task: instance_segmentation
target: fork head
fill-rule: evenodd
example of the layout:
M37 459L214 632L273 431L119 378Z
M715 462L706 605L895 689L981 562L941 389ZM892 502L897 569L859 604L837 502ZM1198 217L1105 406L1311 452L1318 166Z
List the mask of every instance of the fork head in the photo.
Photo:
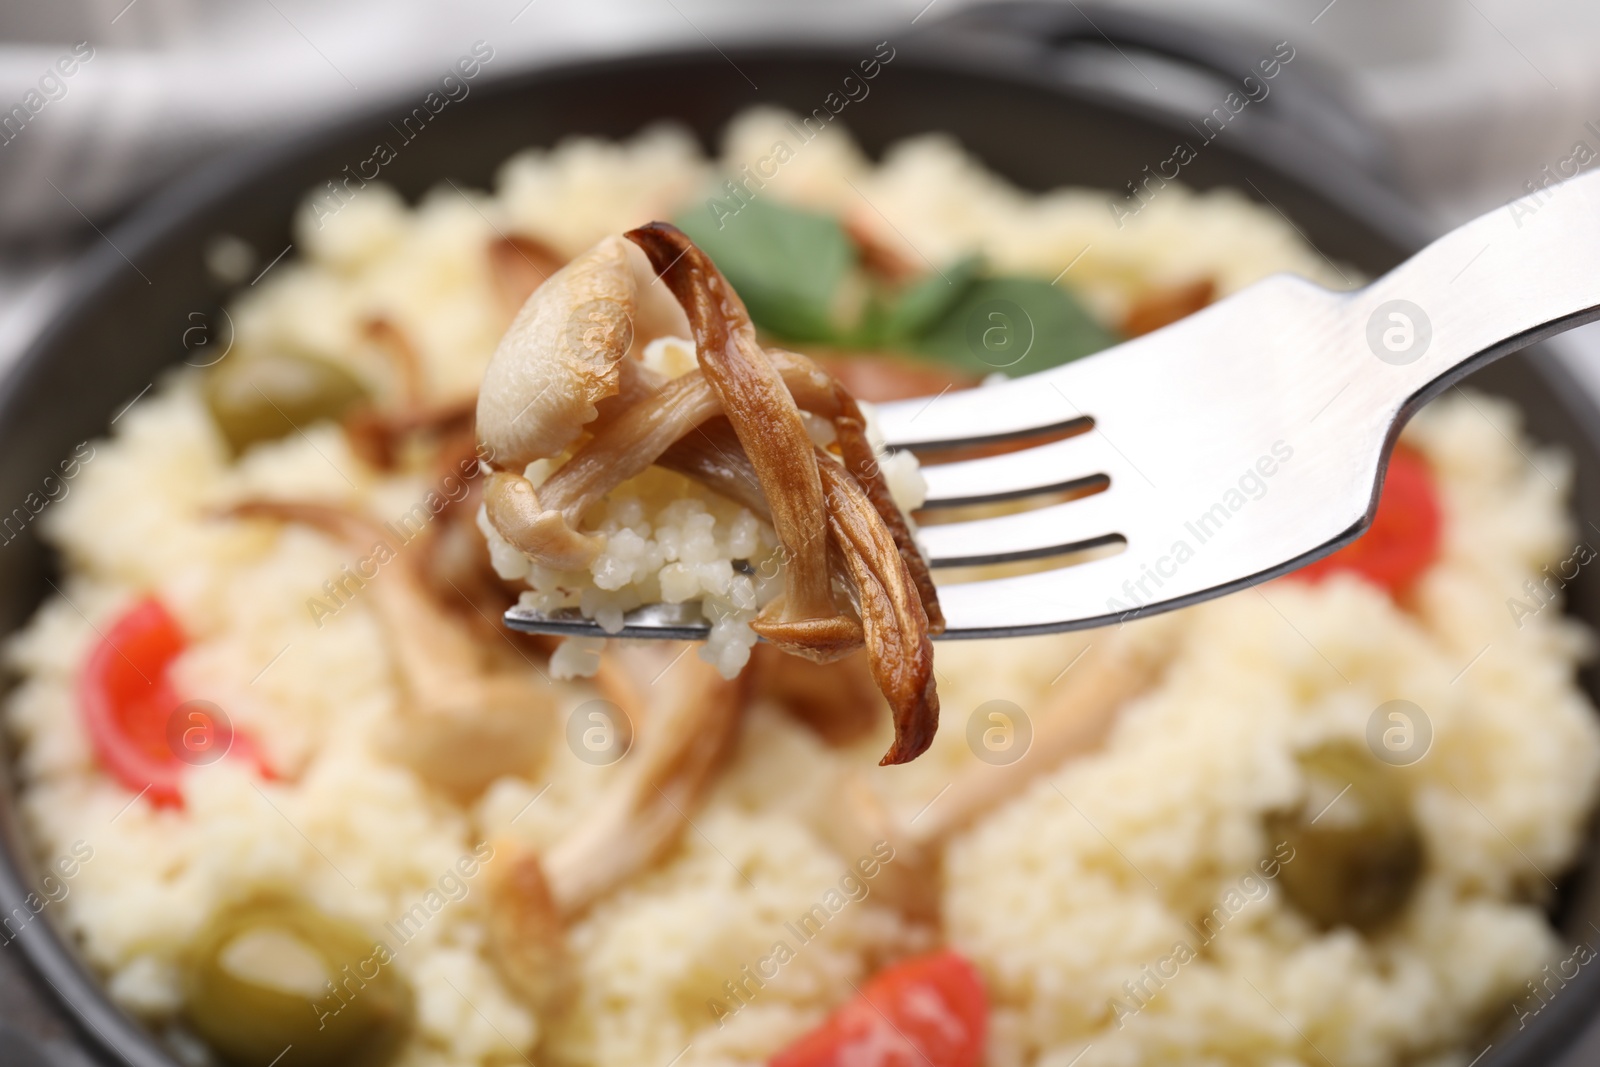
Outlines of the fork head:
M1061 566L1020 575L939 585L948 638L1011 636L1105 625L1253 585L1333 550L1360 533L1375 505L1378 479L1401 413L1389 390L1371 389L1363 364L1374 359L1328 340L1349 337L1350 299L1294 277L1278 275L1171 326L1070 364L977 389L881 405L877 414L889 448L917 450L929 488L918 537L931 567L948 568L1032 560L1060 560ZM705 625L677 608L655 605L628 616L622 636L704 636ZM511 609L505 620L513 628L600 635L589 620ZM999 442L1021 443L1017 451L939 463L940 450ZM1004 514L942 523L940 513L958 506L1005 503ZM1085 550L1104 546L1121 550L1084 560ZM1027 438L1051 438L1029 448Z
M1006 636L1106 625L1245 588L1309 562L1356 537L1371 516L1387 451L1403 414L1392 387L1371 373L1373 353L1348 345L1349 324L1360 311L1350 294L1334 293L1297 278L1279 275L1161 330L1065 366L968 392L884 406L878 414L889 445L922 451L929 493L919 538L934 568L1056 558L1064 565L1023 575L940 585L948 638ZM936 463L938 448L1074 430L1070 436L1003 454L945 464ZM939 508L1009 499L1032 505L1003 515L939 524ZM1115 545L1122 550L1084 560L1084 548Z

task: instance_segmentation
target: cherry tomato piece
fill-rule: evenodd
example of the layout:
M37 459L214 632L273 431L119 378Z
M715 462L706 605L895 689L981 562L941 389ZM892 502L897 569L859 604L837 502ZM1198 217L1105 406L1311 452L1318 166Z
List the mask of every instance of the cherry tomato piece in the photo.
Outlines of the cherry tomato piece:
M880 972L851 999L816 1028L770 1059L768 1067L977 1067L982 1062L988 1022L987 996L973 964L953 951L946 950L896 963Z
M1402 594L1432 565L1440 551L1442 511L1433 478L1425 460L1411 449L1398 445L1391 456L1374 521L1367 531L1350 544L1327 557L1295 572L1292 577L1316 583L1339 571L1353 573L1386 589L1392 595Z
M159 600L148 596L129 609L106 631L88 657L80 678L79 697L88 736L99 761L128 791L147 794L157 806L182 806L181 779L187 768L230 755L246 759L266 774L260 754L248 738L234 732L218 708L203 701L184 701L170 677L169 668L188 644L179 624Z

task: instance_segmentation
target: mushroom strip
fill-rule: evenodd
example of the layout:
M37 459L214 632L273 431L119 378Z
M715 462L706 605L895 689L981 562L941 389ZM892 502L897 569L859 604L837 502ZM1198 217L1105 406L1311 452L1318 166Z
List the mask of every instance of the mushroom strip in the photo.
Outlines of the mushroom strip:
M905 762L921 753L931 741L937 725L937 698L932 678L930 626L918 620L919 589L911 560L867 532L881 528L867 495L840 469L837 459L818 448L818 462L828 490L830 540L835 548L832 559L845 586L867 577L864 587L871 595L864 606L874 612L864 635L870 669L877 684L890 703L896 727L895 743L881 761L884 765ZM751 465L727 425L710 424L699 434L682 439L661 457L661 465L698 479L709 487L764 514L763 501Z
M433 784L460 797L473 797L495 778L507 773L525 773L537 762L551 733L558 693L531 670L486 668L475 640L436 606L408 558L401 557L385 572L368 579L346 574L345 591L370 590L376 615L389 642L402 689L399 728L388 741L397 756ZM315 502L251 500L230 508L232 517L299 523L314 527L387 561L398 555L378 524L345 508Z
M1171 653L1171 631L1155 630L1153 638L1125 639L1120 635L1099 639L1084 649L1046 703L1034 713L1032 742L1020 758L1003 766L971 761L909 820L895 815L856 767L843 767L824 792L825 804L810 813L817 832L845 855L857 854L874 841L888 841L895 850L893 877L874 889L911 917L938 918L938 862L947 842L981 818L1073 760L1095 751L1108 737L1120 711L1158 680L1161 662Z
M858 482L892 536L915 585L928 620L928 632L935 635L943 630L944 622L929 570L902 514L893 500L865 432L865 418L853 396L838 382L807 357L781 350L769 353L798 404L812 413L829 417L835 428L844 464Z
M830 746L841 747L860 741L876 725L878 688L864 653L858 651L830 664L820 665L799 657L789 656L770 644L757 644L752 650L751 672L755 699L771 700L784 707L792 717L805 724Z
M783 462L794 458L767 456L767 468L754 450L773 450L776 442L763 432L766 412L784 406L764 393L755 398L718 386L717 362L756 362L798 423L798 401L833 421L846 465L808 442L801 446L818 473L829 543L843 560L863 632L857 633L853 619L837 614L833 630L804 632L758 618L755 630L781 648L819 659L836 658L865 639L873 674L893 710L896 738L882 763L904 763L927 749L937 726L938 701L933 678L930 630L941 621L932 583L903 519L891 498L865 437L864 421L853 399L809 360L791 353L767 353L753 343L753 330L737 297L708 258L677 229L658 223L627 234L643 247L687 313L699 347L705 383L717 394L761 485L782 540L779 503L790 504ZM593 442L630 429L625 416ZM813 511L802 534L810 547L818 515ZM633 410L664 407L647 401ZM785 555L791 569L796 558Z
M823 487L812 445L797 406L758 341L744 304L708 257L677 228L664 223L652 223L624 235L640 247L687 314L703 372L758 474L786 560L784 597L763 611L754 626L757 633L788 651L818 659L834 658L855 645L855 627L834 608L828 569L826 542L817 536L817 521L824 509Z
M638 724L638 749L629 753L620 775L574 829L549 851L543 864L554 902L564 914L575 913L656 860L675 842L685 826L686 813L694 810L736 735L746 687L742 679L728 681L700 658L682 655L682 645L664 644L611 649L603 660L599 683ZM675 675L671 686L655 687L651 681L670 671Z
M937 726L938 708L927 619L917 586L895 541L863 489L837 461L820 453L817 460L829 501L826 513L830 542L844 557L855 585L855 598L873 675L893 711L895 738L879 765L902 764L923 753L932 742Z
M429 400L423 359L411 337L389 318L379 315L366 319L362 332L387 354L397 379L401 395L399 405L383 408L367 405L359 406L346 415L344 423L353 450L371 465L385 470L395 467L406 439L412 435L430 434L449 438L471 430L476 398L440 402Z
M502 304L513 317L531 294L564 264L563 258L546 244L526 235L500 236L490 242L486 250L489 269Z
M1024 790L1033 781L1098 748L1108 736L1120 710L1157 681L1162 660L1170 650L1170 630L1156 630L1157 640L1119 640L1117 635L1099 639L1087 646L1047 703L1036 713L1031 742L1019 758L1008 764L975 763L963 769L927 813L906 828L909 840L932 850Z
M574 528L585 512L615 486L649 468L674 441L722 411L719 399L701 374L694 372L663 383L654 395L622 411L544 482L537 492L543 508L561 513ZM812 449L807 439L806 453Z
M414 409L422 406L427 392L426 375L422 356L407 333L386 316L378 315L365 320L363 334L383 350L392 364L406 405Z
M381 470L391 470L397 466L405 441L413 436L429 435L448 438L471 434L476 398L391 411L370 407L358 408L345 417L344 426L353 451L372 466Z
M489 891L489 942L503 977L532 1004L546 1008L561 987L565 965L563 933L565 923L660 858L678 841L735 739L747 688L743 679L728 681L697 657L682 655L682 647L665 644L607 650L598 681L638 729L614 780L571 830L544 854L517 843L498 844ZM669 669L674 675L674 685L653 685Z

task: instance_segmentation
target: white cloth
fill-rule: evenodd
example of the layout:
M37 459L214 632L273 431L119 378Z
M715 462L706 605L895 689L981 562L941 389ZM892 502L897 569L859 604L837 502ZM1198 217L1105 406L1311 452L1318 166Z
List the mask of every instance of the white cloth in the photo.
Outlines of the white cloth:
M436 82L478 41L493 51L487 71L496 76L530 64L655 47L735 43L758 35L832 35L891 19L909 21L894 3L757 4L687 0L459 0L453 3L281 0L228 4L191 0L96 0L0 10L0 41L17 41L16 21L37 43L0 45L0 113L28 98L44 104L19 135L5 142L4 113L0 124L0 234L36 233L53 227L82 225L81 213L97 221L158 181L220 150L328 122ZM81 40L92 53L49 99L39 80L56 78L54 65Z

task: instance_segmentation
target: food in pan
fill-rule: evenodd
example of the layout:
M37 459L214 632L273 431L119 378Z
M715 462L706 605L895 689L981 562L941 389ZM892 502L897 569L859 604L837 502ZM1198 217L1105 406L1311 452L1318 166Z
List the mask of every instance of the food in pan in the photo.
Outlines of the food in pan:
M1565 957L1544 910L1577 850L1600 774L1600 729L1574 678L1589 638L1558 610L1559 581L1593 555L1565 513L1568 461L1528 443L1511 406L1472 393L1431 404L1408 427L1372 533L1311 571L1181 612L1095 633L933 645L941 725L916 760L880 767L896 729L867 648L822 665L752 641L789 565L768 493L739 497L660 462L633 470L554 530L575 553L548 567L525 552L546 508L518 513L519 487L547 504L568 462L610 432L606 398L573 393L554 439L508 436L480 387L501 339L575 291L543 287L627 260L638 301L630 335L591 335L618 372L689 393L709 370L703 333L653 277L671 234L656 228L638 258L624 235L656 219L675 222L744 303L761 348L861 402L870 447L870 401L976 386L990 373L1026 373L1157 326L1278 269L1328 282L1333 270L1275 213L1233 194L1169 187L1119 229L1099 192L1014 190L943 138L919 137L870 162L835 128L797 146L781 115L740 118L716 160L670 129L527 152L504 165L493 196L443 187L411 207L377 184L302 213L295 250L233 304L234 345L215 367L170 372L79 457L70 490L40 520L64 563L59 588L7 650L18 683L7 703L28 827L57 888L7 926L53 920L77 939L110 992L189 1061L297 1064L979 1064L1468 1062L1496 1023L1543 1010L1542 968ZM703 658L687 645L564 646L504 631L498 618L519 596L585 610L602 622L651 597L695 602L730 619ZM1022 359L967 337L993 300L1024 308L1040 339ZM819 468L842 439L843 401L802 421ZM915 464L879 458L886 493L907 513L918 506ZM726 185L746 161L783 155L762 184Z

